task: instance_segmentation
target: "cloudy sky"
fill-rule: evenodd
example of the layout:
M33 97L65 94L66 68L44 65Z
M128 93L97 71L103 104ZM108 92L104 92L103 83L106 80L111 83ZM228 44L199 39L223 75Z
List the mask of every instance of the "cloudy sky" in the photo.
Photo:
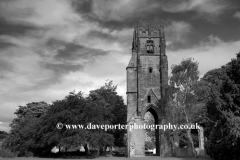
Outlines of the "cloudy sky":
M235 57L236 53L240 50L240 0L0 0L0 114L0 130L9 131L9 124L15 116L14 112L19 106L31 102L43 101L50 103L55 100L64 98L69 92L74 90L87 92L102 86L108 78L118 85L118 93L126 98L126 68L131 56L131 45L134 26L150 24L154 26L164 25L167 43L167 52L170 70L172 64L178 64L184 58L192 57L199 62L199 69L202 75L211 69L217 68L225 64Z

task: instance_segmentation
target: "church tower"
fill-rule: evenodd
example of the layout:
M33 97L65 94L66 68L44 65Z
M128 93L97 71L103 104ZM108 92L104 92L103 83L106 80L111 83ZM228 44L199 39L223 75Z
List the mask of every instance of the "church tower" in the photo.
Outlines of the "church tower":
M168 63L166 53L166 42L164 32L164 28L162 27L156 29L150 26L146 27L140 27L138 26L134 28L132 47L132 56L130 61L126 69L127 71L127 121L130 126L139 125L137 126L144 125L144 116L147 111L151 112L155 119L155 124L161 124L164 117L164 109L165 89L168 84ZM136 129L132 129L128 128L128 157L137 157L145 155L145 132L144 128ZM159 129L155 129L156 143L156 154L160 156L161 137Z

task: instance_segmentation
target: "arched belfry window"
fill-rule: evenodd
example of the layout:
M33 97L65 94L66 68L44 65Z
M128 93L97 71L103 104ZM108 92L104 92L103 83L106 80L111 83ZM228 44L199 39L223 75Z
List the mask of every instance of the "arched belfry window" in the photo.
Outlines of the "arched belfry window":
M153 40L147 40L146 48L147 52L147 54L153 54L154 52L154 44Z

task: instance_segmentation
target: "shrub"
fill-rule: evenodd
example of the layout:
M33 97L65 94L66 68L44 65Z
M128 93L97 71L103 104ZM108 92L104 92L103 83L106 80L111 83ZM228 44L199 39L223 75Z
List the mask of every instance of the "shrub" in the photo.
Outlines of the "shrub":
M11 158L15 157L13 153L9 150L5 149L0 149L0 157Z
M25 152L25 157L33 157L34 155L32 152L28 151Z

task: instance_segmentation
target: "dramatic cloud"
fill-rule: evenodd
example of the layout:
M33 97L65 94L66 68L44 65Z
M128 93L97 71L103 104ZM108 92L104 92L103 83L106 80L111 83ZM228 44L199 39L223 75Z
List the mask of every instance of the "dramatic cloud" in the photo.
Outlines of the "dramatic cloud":
M200 15L207 16L207 18L213 18L221 14L226 10L230 8L230 4L226 1L218 0L220 1L206 0L184 0L180 1L176 0L175 0L165 3L165 5L161 5L162 10L169 12L175 13L178 12L194 11L198 13Z
M203 16L211 20L215 19L218 15L222 14L225 10L229 10L231 7L230 3L224 0L213 1L213 0L171 0L172 1L166 0L159 1L157 0L94 0L91 1L92 5L91 12L92 10L92 15L104 21L123 21L130 18L138 18L151 17L156 12L162 15L162 11L173 13L176 13L193 11L197 13L197 15Z
M93 14L102 20L108 21L111 20L119 21L123 21L127 18L132 17L138 18L144 16L145 14L149 14L149 12L153 11L153 10L158 8L160 4L155 2L151 1L153 3L149 3L149 0L113 0L115 1L109 0L96 0L94 1L93 2Z
M8 1L4 0L6 1L0 2L1 7L1 11L0 12L2 17L13 23L28 23L39 26L58 25L68 25L69 20L70 21L75 21L81 19L80 17L75 14L71 7L71 5L68 1L64 0L43 0L39 1L25 0L18 1L12 0Z
M181 21L179 22L175 21L171 21L170 24L165 27L165 32L167 33L165 33L169 42L167 43L183 43L187 42L188 39L187 38L190 33L191 33L192 29L191 24L190 24L186 22Z
M236 12L234 15L234 17L238 18L239 20L240 18L240 12Z
M45 101L49 103L54 100L61 99L74 89L86 92L104 85L107 79L113 80L124 89L125 77L122 76L125 71L125 67L127 62L123 62L123 58L118 57L129 57L124 60L129 59L130 48L131 44L130 42L133 29L113 30L101 27L96 22L89 22L81 18L81 15L75 12L71 2L63 0L59 1L52 0L50 1L35 1L25 0L23 1L2 1L0 4L1 17L5 18L4 23L1 27L5 29L5 32L1 32L0 37L0 75L1 93L0 101L3 102L0 108L0 113L1 121L5 120L9 124L14 115L13 114L17 107L33 101ZM6 30L9 23L13 30ZM14 30L19 26L24 26L18 31ZM14 31L14 34L9 33Z

